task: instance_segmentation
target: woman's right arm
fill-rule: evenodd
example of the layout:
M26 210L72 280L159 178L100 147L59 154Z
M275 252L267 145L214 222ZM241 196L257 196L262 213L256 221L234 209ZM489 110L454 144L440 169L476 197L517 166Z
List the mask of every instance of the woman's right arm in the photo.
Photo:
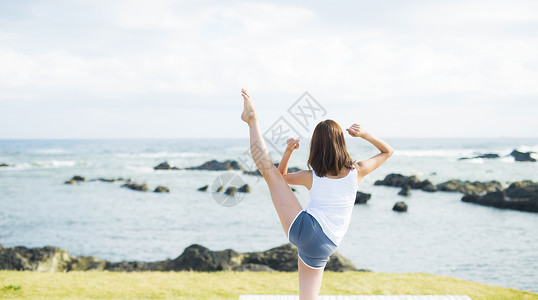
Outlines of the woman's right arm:
M291 155L294 150L299 148L299 139L289 138L287 141L287 146L282 158L279 164L278 169L282 175L287 174L288 165Z
M392 147L387 143L381 139L365 131L362 126L357 124L353 124L347 131L351 136L356 137L361 137L368 141L382 152L366 160L360 161L356 164L358 167L358 173L360 178L364 177L380 166L382 164L392 155L394 151Z

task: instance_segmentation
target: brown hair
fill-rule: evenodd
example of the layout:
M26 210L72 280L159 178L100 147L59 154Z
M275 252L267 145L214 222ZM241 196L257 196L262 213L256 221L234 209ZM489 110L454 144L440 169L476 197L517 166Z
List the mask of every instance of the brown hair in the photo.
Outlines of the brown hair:
M323 177L327 175L337 176L343 168L352 169L355 162L351 159L347 151L343 132L340 126L334 121L329 119L320 122L316 127L313 133L310 146L310 152L308 160L308 167L313 169L317 176Z

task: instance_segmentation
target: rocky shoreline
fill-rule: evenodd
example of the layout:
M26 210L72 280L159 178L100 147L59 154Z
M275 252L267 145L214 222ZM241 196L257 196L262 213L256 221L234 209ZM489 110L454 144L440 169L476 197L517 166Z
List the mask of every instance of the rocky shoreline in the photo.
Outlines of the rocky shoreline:
M513 182L506 188L499 182L494 180L485 182L473 181L464 181L457 179L452 179L442 183L434 184L429 179L421 180L415 175L408 176L396 173L390 173L382 180L377 180L374 184L401 188L397 195L407 197L411 196L411 190L418 189L427 192L435 192L439 191L450 192L459 192L464 194L460 201L506 209L511 209L529 212L538 212L538 182L527 180ZM235 170L247 175L261 176L258 170L254 171L245 171L237 161L231 160L220 162L216 160L212 160L195 167L181 168L171 166L165 161L154 167L155 170L199 170L218 171ZM123 181L122 187L137 191L151 191L150 187L145 184L137 184L130 179L118 178L96 178L88 181L97 181L108 182ZM232 196L237 192L249 193L252 188L246 184L240 187L229 187L224 191L224 185L215 192L224 192L224 194ZM519 161L530 161L530 152L520 152L516 150L509 154ZM355 204L365 204L371 198L371 194L363 193L359 191L356 196ZM66 184L76 185L87 180L83 176L76 175L64 182ZM401 212L407 211L407 205L402 201L397 201L393 210ZM169 187L157 186L153 191L157 193L170 193ZM498 158L499 154L487 153L471 158ZM196 189L203 192L208 191L209 184ZM288 172L296 172L302 170L292 166ZM278 163L274 163L277 168Z
M168 260L152 262L127 261L121 262L112 262L99 259L93 256L71 256L67 250L48 246L41 248L33 248L19 247L5 248L0 244L0 270L8 270L52 272L87 271L91 270L100 271L125 272L142 271L203 271L207 272L218 271L264 271L268 272L279 271L291 272L297 271L298 265L297 248L289 243L265 251L255 252L239 253L231 249L219 251L213 251L203 246L196 244L187 247L181 255L172 260ZM336 252L331 257L324 270L337 272L354 271L372 272L369 270L356 268L350 261Z
M503 157L513 157L515 161L526 162L536 162L536 159L531 156L532 153L537 153L532 151L526 152L521 152L516 149L514 149L511 153ZM481 158L492 159L501 158L500 154L494 153L486 153L478 155L471 157L462 157L458 159L460 160L472 159Z
M90 179L89 181L96 181L110 183L123 181L125 183L120 186L132 190L145 192L151 190L147 184L140 184L133 182L130 178L126 179L122 178L98 178L94 179ZM73 185L77 185L81 182L85 182L86 178L82 176L78 175L74 175L72 178L64 182L64 184ZM167 187L159 185L152 192L159 193L169 193L170 189Z
M506 188L498 181L479 182L463 181L454 179L438 184L434 184L428 180L419 180L416 175L407 176L395 173L390 173L382 180L375 181L374 185L381 185L401 188L399 195L410 196L410 189L417 189L428 192L446 191L447 192L460 192L464 194L460 201L500 208L511 209L529 212L538 212L538 182L534 182L530 180L517 181L513 182Z

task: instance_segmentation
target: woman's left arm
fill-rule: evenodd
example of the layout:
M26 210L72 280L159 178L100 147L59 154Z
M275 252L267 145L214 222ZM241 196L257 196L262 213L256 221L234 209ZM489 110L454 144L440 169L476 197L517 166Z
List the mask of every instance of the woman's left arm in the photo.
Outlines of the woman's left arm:
M289 160L293 151L299 147L299 139L289 138L287 141L287 146L282 158L279 164L278 168L281 174L287 174L288 164L289 164Z

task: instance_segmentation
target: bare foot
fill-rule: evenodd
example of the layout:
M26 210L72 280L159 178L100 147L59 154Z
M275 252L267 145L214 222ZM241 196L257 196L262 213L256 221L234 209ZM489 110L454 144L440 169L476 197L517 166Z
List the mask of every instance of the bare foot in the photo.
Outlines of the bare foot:
M250 125L257 120L257 116L255 108L246 90L242 89L242 96L244 100L244 109L241 115L241 119Z

